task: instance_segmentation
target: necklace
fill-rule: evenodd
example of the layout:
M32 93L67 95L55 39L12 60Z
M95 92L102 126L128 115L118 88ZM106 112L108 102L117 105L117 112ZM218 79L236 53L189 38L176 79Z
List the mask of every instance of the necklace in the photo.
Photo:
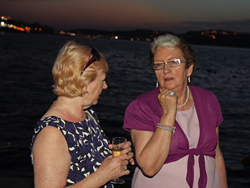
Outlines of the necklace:
M187 85L187 97L185 102L184 103L184 104L178 106L177 104L177 108L181 107L185 105L186 105L187 101L188 103L189 95L189 87Z

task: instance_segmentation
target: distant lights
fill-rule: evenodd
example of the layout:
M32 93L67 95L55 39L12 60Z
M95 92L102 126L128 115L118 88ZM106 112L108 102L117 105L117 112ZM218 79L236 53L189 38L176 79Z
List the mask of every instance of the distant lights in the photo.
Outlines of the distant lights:
M3 16L1 16L2 21L3 20L7 20L6 21L10 19L11 19L11 17Z
M8 20L11 20L11 17L5 16L1 16L0 27L7 27L7 28L16 30L29 33L31 32L31 27L27 26L19 26L9 23L8 24ZM42 32L42 28L35 28L35 32L36 31Z
M3 21L1 21L1 25L0 26L2 27L6 27L7 26L5 22Z
M9 29L10 28L14 28L14 25L12 24L8 24Z
M114 37L116 40L120 38L117 36Z

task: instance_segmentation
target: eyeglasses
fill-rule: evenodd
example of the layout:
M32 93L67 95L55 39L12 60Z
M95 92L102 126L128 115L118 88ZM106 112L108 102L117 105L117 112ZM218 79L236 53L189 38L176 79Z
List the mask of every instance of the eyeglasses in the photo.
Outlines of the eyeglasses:
M159 70L164 69L166 64L171 68L173 67L177 67L181 65L179 64L186 62L186 61L178 59L177 59L170 61L166 62L160 61L155 61L153 65L153 69L155 70Z
M96 48L92 47L92 49L90 53L90 56L87 62L84 66L82 70L81 74L86 70L84 69L88 69L86 68L91 65L91 64L97 60L98 61L100 61L101 57L101 56L99 52Z

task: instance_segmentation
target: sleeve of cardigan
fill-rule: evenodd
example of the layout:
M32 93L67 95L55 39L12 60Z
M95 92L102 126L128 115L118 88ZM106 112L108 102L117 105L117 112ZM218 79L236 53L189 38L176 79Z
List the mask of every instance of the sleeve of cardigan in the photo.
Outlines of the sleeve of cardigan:
M131 129L139 130L148 131L154 132L154 128L152 119L150 111L150 108L139 100L135 99L137 100L132 101L128 107L127 108L125 113L123 129L130 132Z
M211 98L212 96L212 101L214 105L214 111L216 116L217 122L216 120L216 124L217 128L223 121L223 118L221 108L219 102L217 98L214 94L215 93L210 92L212 93Z

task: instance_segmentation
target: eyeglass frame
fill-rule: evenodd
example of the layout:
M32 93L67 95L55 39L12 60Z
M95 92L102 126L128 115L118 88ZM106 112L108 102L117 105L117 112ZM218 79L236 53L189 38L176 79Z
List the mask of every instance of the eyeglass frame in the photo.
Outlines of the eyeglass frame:
M84 66L81 72L81 76L85 70L93 63L96 61L100 61L101 57L101 56L100 52L96 49L97 48L91 47L92 48L90 54L90 56L87 62Z
M158 60L157 60L153 62L159 61L157 62L162 62L157 64L154 63L153 65L153 69L155 70L160 70L164 69L166 64L169 65L167 66L171 68L178 67L179 67L181 63L185 63L187 61L184 60L177 59L173 60L166 62ZM170 67L169 62L174 62L172 61L176 62L177 60L178 64L177 66L171 66ZM155 65L159 65L160 63L162 65L163 63L163 67L159 69L156 69L155 66Z

